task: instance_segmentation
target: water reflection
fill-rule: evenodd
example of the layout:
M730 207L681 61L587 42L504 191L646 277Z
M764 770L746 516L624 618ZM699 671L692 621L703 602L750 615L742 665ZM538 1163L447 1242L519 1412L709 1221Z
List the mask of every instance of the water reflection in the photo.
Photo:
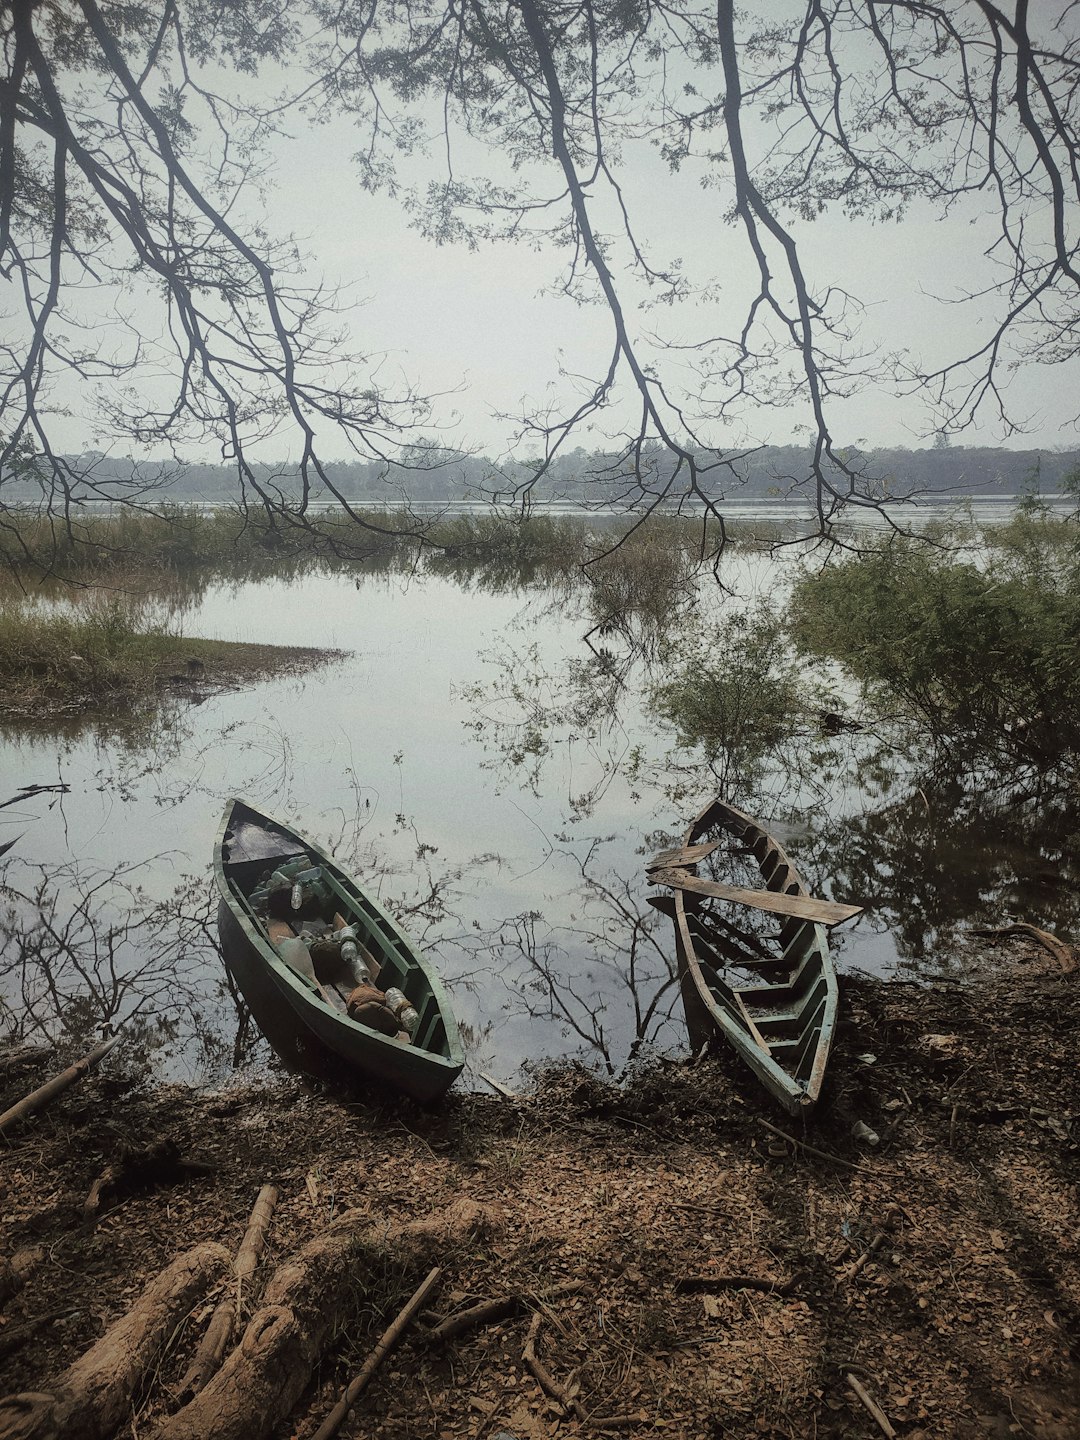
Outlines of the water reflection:
M19 806L2 813L26 833L3 870L2 1029L84 1042L101 1024L125 1017L156 1072L211 1081L267 1059L268 1049L217 956L208 865L214 829L226 797L238 793L316 836L431 950L467 1033L471 1067L510 1077L522 1060L583 1053L615 1074L640 1047L682 1047L670 925L647 906L641 859L676 839L707 797L719 791L764 820L786 845L812 891L868 903L868 915L840 937L841 963L886 972L901 964L931 975L955 926L1019 916L1048 928L1075 929L1080 919L1068 830L1004 793L993 797L904 755L891 733L829 734L818 710L843 710L844 695L830 689L777 728L760 724L762 676L788 673L790 656L754 646L765 632L745 628L755 593L786 582L786 558L730 556L726 593L693 587L688 553L668 544L659 555L625 553L637 590L607 576L606 590L575 565L533 559L532 568L480 567L460 555L426 566L286 568L259 580L220 579L169 593L187 633L267 642L338 645L353 653L336 670L165 705L153 715L9 725L0 741L0 762L10 784L53 776L69 787L62 809L38 805L24 828ZM694 730L686 707L662 714L656 694L692 671L732 700L724 726Z

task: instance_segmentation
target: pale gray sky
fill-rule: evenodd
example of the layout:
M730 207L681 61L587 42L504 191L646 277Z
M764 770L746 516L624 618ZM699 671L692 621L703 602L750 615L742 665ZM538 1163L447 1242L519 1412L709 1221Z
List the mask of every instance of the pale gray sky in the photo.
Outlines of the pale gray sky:
M614 331L603 305L581 306L552 291L565 256L519 242L439 247L410 229L397 201L361 192L349 156L356 142L344 121L299 134L283 151L269 212L273 222L304 236L314 272L347 286L366 301L351 322L361 346L384 356L382 375L389 382L402 373L427 392L445 392L435 412L449 427L446 440L498 452L513 427L494 417L530 406L567 405L578 388L560 370L597 377L607 367ZM879 224L831 217L792 225L811 279L849 289L866 307L857 321L859 344L876 354L899 349L926 366L945 362L987 334L989 306L944 304L986 284L993 272L980 251L993 232L978 223L974 204L943 218L922 202L901 223ZM703 188L692 171L672 178L654 154L638 151L619 173L642 236L657 264L680 258L690 274L721 283L714 303L687 302L630 314L639 335L655 331L679 345L738 328L755 279L742 230L722 220L723 195ZM1018 368L1008 390L1017 413L1028 418L1028 433L1006 442L1014 448L1077 447L1080 375L1076 366L1028 366ZM884 446L920 446L935 423L924 399L903 397L891 384L872 384L850 400L833 402L830 412L835 438ZM720 444L788 443L809 417L802 408L743 413L742 423L711 431ZM957 443L1002 444L991 415ZM689 355L676 366L685 373L696 363ZM638 412L631 395L623 419ZM586 447L603 436L582 435ZM550 189L559 183L551 166Z
M297 233L310 257L309 275L341 286L362 305L349 318L357 348L380 358L378 384L392 391L403 377L437 399L433 416L442 442L500 455L514 434L513 423L497 416L529 409L567 410L582 391L581 375L596 379L606 370L613 343L612 321L604 305L580 306L552 292L566 255L522 243L440 248L410 229L398 201L362 192L351 157L362 141L345 119L318 126L293 116L290 139L279 142L264 214L271 231ZM946 218L921 203L899 224L880 225L837 218L791 223L811 285L819 295L828 284L850 290L866 308L855 321L857 347L877 358L895 350L923 367L943 363L986 337L990 309L940 303L985 286L993 273L980 254L994 233L978 222L976 205L959 206ZM672 177L647 141L627 148L618 171L641 240L658 266L681 257L691 278L719 286L715 297L638 311L642 287L627 279L624 297L632 330L639 340L656 331L663 340L688 347L711 335L737 333L756 282L743 232L723 219L729 195L701 186L702 171L692 163ZM835 441L876 446L922 446L936 426L924 399L903 396L896 382L880 379L829 405L828 419ZM1050 368L1022 364L1011 379L1013 411L1027 420L1027 432L1006 442L1014 447L1072 448L1079 444L1080 375L1075 364ZM744 408L728 421L704 426L703 437L720 446L791 442L811 417L798 403L777 409ZM624 424L634 425L641 405L625 382L602 417L603 428L581 429L577 443L598 447ZM61 394L74 412L60 424L64 443L76 449L94 441L92 399ZM700 382L699 358L689 351L662 358L664 378L676 390L691 394ZM959 444L999 444L1003 435L988 412L980 426L956 438ZM442 150L436 141L430 163L402 167L405 180L441 174ZM454 159L457 174L499 163L458 147ZM344 442L329 432L319 437L327 458L346 458ZM536 188L558 193L562 181L551 161L547 177L529 176ZM261 447L265 458L284 456L291 442L283 436ZM148 365L139 379L149 390L155 385ZM596 201L600 228L611 218ZM619 276L619 248L610 253ZM514 182L506 165L499 179Z

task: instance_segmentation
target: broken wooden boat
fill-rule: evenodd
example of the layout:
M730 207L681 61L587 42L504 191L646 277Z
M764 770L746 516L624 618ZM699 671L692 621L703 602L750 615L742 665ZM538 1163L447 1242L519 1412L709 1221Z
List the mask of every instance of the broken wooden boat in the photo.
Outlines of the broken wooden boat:
M392 917L318 846L298 832L235 798L227 804L214 849L214 872L219 891L218 928L223 956L265 1034L288 1061L326 1073L307 1058L329 1052L349 1070L400 1090L425 1103L441 1098L462 1070L464 1059L458 1026L437 975Z
M683 845L655 856L646 867L651 883L671 888L673 895L649 898L674 921L681 991L691 1044L696 1051L719 1033L733 1046L768 1091L791 1113L807 1113L820 1096L836 1022L838 990L826 929L861 913L861 907L811 897L781 845L754 818L717 799L704 808L689 827ZM729 883L732 870L755 872L765 887Z

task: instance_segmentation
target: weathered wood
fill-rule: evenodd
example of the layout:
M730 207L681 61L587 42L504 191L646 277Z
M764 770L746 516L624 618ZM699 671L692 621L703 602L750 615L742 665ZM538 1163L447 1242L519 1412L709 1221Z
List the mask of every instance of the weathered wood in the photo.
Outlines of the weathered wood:
M522 1359L544 1392L563 1408L566 1416L573 1416L580 1420L585 1417L577 1400L569 1395L563 1386L556 1381L537 1354L537 1344L542 1317L538 1311L533 1317L522 1354Z
M101 1042L86 1055L40 1087L31 1092L0 1116L0 1136L5 1135L20 1122L39 1112L55 1098L84 1076L110 1052L122 1036L117 1034Z
M651 876L653 882L699 895L721 899L759 909L766 912L810 921L829 926L840 924L860 914L864 907L819 899L814 897L733 886L695 876L682 868L656 870Z
M337 1403L319 1427L312 1440L331 1440L347 1417L349 1412L383 1361L397 1345L408 1326L421 1309L441 1278L442 1270L437 1265L431 1271L380 1338L378 1343L358 1374L348 1385Z
M509 1087L485 1071L480 1071L478 1076L504 1098L513 1100L519 1098L517 1094Z
M31 1275L38 1268L45 1258L45 1249L39 1245L18 1250L9 1258L0 1259L0 1307L22 1289Z
M197 1394L220 1367L242 1310L244 1285L254 1275L279 1195L276 1186L266 1184L260 1191L250 1215L247 1228L233 1264L233 1276L236 1283L217 1305L188 1370L178 1388L179 1396L187 1398Z
M372 1223L369 1214L347 1213L280 1267L268 1282L260 1308L253 1315L239 1343L201 1392L178 1412L142 1434L145 1440L263 1440L290 1412L306 1388L321 1353L340 1322L344 1309L355 1305L366 1267L391 1251L397 1264L419 1264L491 1222L492 1212L461 1199L442 1213L395 1227Z
M897 1433L882 1409L866 1390L854 1374L847 1370L845 1377L855 1396L871 1415L887 1440L897 1440Z
M0 1435L5 1440L107 1440L129 1419L132 1400L168 1340L183 1319L229 1267L229 1253L220 1245L204 1243L178 1257L146 1287L136 1304L50 1386L47 1393L20 1393L0 1399Z
M480 1302L441 1320L427 1332L427 1338L434 1343L446 1343L472 1328L516 1315L532 1305L543 1306L560 1297L576 1293L585 1288L584 1281L577 1280L562 1283L543 1292L525 1294L517 1293Z
M659 852L646 862L646 870L650 872L654 870L690 866L709 856L722 844L721 839L674 847Z

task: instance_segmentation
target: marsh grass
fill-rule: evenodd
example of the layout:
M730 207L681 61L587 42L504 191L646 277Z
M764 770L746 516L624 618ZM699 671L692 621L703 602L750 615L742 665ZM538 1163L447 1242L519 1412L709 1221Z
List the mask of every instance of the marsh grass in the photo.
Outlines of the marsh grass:
M65 519L28 511L11 513L0 533L0 565L21 577L56 576L83 584L102 583L117 576L206 574L232 576L278 574L316 565L348 566L415 553L418 540L407 533L412 523L375 512L363 516L363 525L337 511L309 516L294 525L271 524L264 512L244 513L228 506L209 510L166 504L157 507L77 514Z
M477 580L494 589L575 578L594 587L598 615L636 606L644 612L661 611L674 591L699 572L719 541L719 533L680 517L656 516L636 527L632 517L560 516L494 511L421 519L406 513L358 512L356 520L340 510L312 513L289 523L225 506L208 510L166 503L157 506L51 516L27 510L9 512L0 531L0 568L27 584L51 577L81 585L119 584L160 588L167 580L289 576L318 568L330 570L384 569L424 564L438 573ZM769 542L748 528L730 536L734 548L760 548Z
M27 600L7 601L0 609L0 674L5 678L0 710L10 713L91 708L134 697L153 699L172 686L206 682L229 685L302 662L313 663L332 657L332 652L254 645L187 637L165 626L148 606L128 603L114 595L90 592L76 603L58 604Z

